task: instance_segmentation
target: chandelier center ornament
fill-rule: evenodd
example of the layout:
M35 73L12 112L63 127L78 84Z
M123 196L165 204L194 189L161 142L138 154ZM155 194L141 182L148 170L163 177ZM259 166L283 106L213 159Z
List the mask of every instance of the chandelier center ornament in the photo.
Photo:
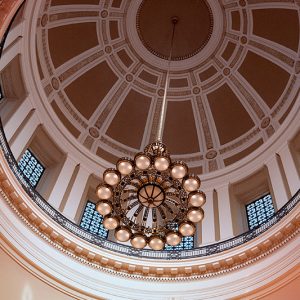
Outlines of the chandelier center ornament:
M151 207L151 208L160 206L164 201L165 199L165 194L163 188L158 185L154 183L149 183L144 185L139 189L138 194L138 198L141 203L142 204L147 207Z
M171 42L163 101L158 126L156 141L145 147L144 151L136 154L133 160L129 158L120 158L117 162L115 169L111 168L106 170L103 175L103 182L97 188L96 192L100 200L97 204L97 211L104 216L103 225L107 230L115 230L115 238L121 242L129 241L134 248L141 249L147 246L154 250L162 250L166 244L173 246L179 245L183 237L194 235L196 228L195 224L202 221L204 214L202 207L206 200L205 192L200 191L200 180L198 176L189 173L188 167L183 161L173 161L167 148L162 142L162 135L166 114L166 98L169 81L170 65L176 26L179 21L178 17L171 17L172 31Z

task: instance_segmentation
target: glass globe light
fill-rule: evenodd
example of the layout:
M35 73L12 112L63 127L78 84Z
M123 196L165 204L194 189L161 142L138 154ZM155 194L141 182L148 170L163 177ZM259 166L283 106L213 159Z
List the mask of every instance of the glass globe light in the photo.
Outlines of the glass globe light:
M196 207L200 207L204 205L206 201L206 196L204 192L200 191L195 191L197 192L191 192L188 197L188 201L190 205Z
M179 231L182 235L183 236L190 236L194 235L196 229L193 223L189 222L184 222L179 225Z
M103 178L105 183L107 183L109 185L113 186L119 183L121 178L120 174L117 170L111 169L107 169L104 173Z
M138 249L142 249L147 245L147 241L146 237L142 234L134 234L130 241L131 244L134 248Z
M105 184L100 184L97 188L96 192L98 197L100 197L98 198L102 200L106 200L110 198L111 198L113 193L111 187L109 185Z
M182 238L180 234L181 233L170 231L172 232L167 233L166 237L166 241L168 245L172 246L176 246L181 243Z
M194 223L196 223L202 221L204 217L204 213L203 209L194 207L193 207L189 209L187 215L188 220Z
M171 176L175 179L181 179L186 176L188 172L188 168L184 163L180 162L174 162L172 167L171 170Z
M135 164L138 169L143 170L147 169L151 165L151 161L149 157L143 153L138 153L135 157Z
M200 186L200 180L197 176L191 175L190 175L185 178L184 177L183 185L184 189L188 192L192 192L198 190Z
M124 226L120 226L120 227L116 229L115 234L114 234L116 239L121 242L127 242L130 238L132 234L130 229L128 227Z
M115 217L110 216L112 215L108 215L104 217L103 221L103 225L107 230L111 230L116 229L119 225L119 220Z
M158 236L152 236L149 241L149 243L148 243L151 249L156 250L162 250L164 248L165 244L162 238Z
M96 208L97 212L103 216L105 216L111 213L112 211L112 207L111 203L110 203L107 201L101 201L97 203Z
M121 158L117 163L117 168L120 173L125 176L131 173L133 169L133 163L130 159L126 158Z
M168 168L170 164L170 162L169 158L162 156L160 156L155 158L154 167L155 165L156 170L161 171L166 171Z

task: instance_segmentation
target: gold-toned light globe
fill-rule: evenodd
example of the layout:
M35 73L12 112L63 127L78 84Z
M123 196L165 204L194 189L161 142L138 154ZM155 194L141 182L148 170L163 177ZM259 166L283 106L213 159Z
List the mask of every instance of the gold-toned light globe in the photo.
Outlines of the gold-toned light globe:
M133 169L133 162L129 159L123 158L125 159L120 159L117 163L117 168L120 173L125 176L131 173Z
M113 186L119 183L121 178L120 174L117 170L109 169L105 171L103 176L104 182L112 186Z
M165 244L165 243L161 237L157 236L152 236L149 241L149 243L148 243L151 249L156 250L162 250L164 248Z
M168 245L173 246L177 246L182 240L181 234L177 232L171 232L167 233L166 237L166 241Z
M113 193L111 187L109 185L105 184L100 184L97 188L96 192L99 199L103 200L107 200L111 198Z
M192 192L198 190L200 187L200 179L198 177L191 175L189 175L184 179L183 184L184 189L188 192Z
M119 225L119 220L115 217L113 217L109 215L108 215L104 217L103 221L103 225L106 229L111 230L112 230L116 229Z
M112 207L111 203L110 203L107 201L99 201L96 206L96 208L97 212L103 216L105 216L111 213L112 211Z
M184 164L178 163L174 163L171 170L171 176L175 179L181 179L187 175L188 169Z
M204 217L204 213L203 209L195 207L193 207L189 209L187 215L188 220L194 223L196 223L202 221Z
M196 207L200 207L204 205L206 201L206 195L202 191L198 191L196 192L191 192L188 197L188 201L190 205Z
M132 234L130 229L128 227L124 226L120 226L120 227L116 229L115 233L115 237L118 241L123 242L127 242L130 238Z
M190 236L194 235L196 229L193 223L189 222L184 222L179 225L179 231L182 235L183 236Z
M161 171L166 171L168 168L170 164L170 160L166 157L160 156L161 157L156 157L155 160L154 165L156 169L156 170Z
M145 236L141 234L134 234L131 239L130 242L133 247L137 249L142 249L147 245L147 241Z
M144 170L150 167L151 163L151 162L150 158L146 155L142 153L141 153L135 156L135 163L136 167L140 169L140 170Z

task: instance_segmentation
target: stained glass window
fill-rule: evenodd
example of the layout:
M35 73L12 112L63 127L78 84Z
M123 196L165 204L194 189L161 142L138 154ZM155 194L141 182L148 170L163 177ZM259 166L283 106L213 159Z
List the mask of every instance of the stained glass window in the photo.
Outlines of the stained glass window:
M80 227L85 229L90 232L98 235L104 238L107 238L108 234L108 230L106 230L102 224L103 220L103 216L99 214L96 210L96 204L92 202L89 201L88 200L81 220Z
M28 180L33 187L36 187L45 170L45 168L38 160L34 155L29 149L27 149L19 161L18 165L23 174Z
M194 236L189 236L187 237L182 237L182 239L181 243L176 246L171 246L166 244L165 249L166 250L184 250L193 249L194 247ZM172 224L172 225L168 227L170 227L171 228L169 229L178 230L178 224Z
M249 229L251 230L257 227L268 220L269 219L275 214L275 211L271 195L269 194L268 194L254 201L247 205L246 206L246 210L248 222Z

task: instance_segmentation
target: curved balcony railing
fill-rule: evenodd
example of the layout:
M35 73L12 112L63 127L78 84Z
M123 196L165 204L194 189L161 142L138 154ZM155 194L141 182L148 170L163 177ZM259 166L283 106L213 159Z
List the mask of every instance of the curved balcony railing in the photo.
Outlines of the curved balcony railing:
M267 221L257 228L244 233L230 239L205 246L194 248L190 250L170 250L154 251L149 249L138 250L126 245L107 240L101 237L86 231L65 217L48 203L30 184L23 176L22 172L19 168L17 163L10 149L4 133L1 121L0 122L0 147L11 170L28 195L39 208L61 226L78 237L102 248L127 255L152 259L165 259L169 260L174 259L189 259L191 258L207 256L225 251L241 245L257 237L272 227L288 214L298 203L300 199L300 190L273 216Z

